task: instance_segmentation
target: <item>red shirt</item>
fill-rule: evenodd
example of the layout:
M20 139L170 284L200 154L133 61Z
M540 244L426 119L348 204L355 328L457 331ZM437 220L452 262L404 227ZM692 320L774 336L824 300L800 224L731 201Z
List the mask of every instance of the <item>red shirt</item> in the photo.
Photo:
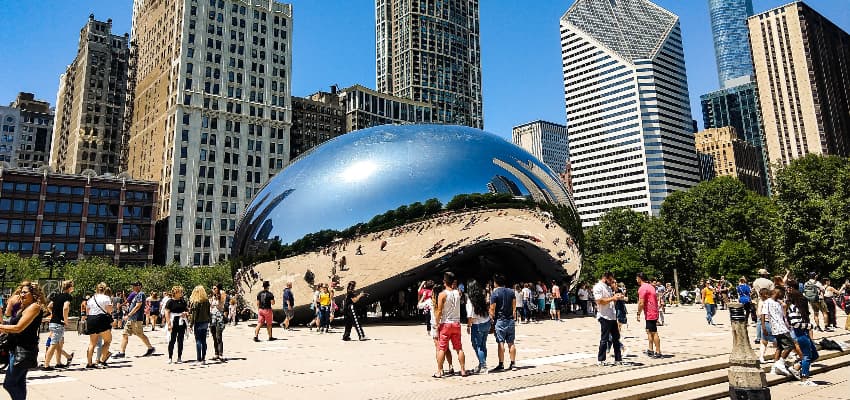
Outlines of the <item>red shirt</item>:
M639 300L642 300L644 304L645 320L658 320L659 314L657 295L655 288L650 284L645 282L639 287L638 294Z

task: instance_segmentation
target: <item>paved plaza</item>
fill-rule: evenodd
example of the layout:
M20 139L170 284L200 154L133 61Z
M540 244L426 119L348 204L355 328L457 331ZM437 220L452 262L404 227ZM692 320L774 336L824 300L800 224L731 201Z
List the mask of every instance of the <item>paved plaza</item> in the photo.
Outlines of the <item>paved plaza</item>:
M726 375L725 366L732 345L727 311L718 311L718 326L707 326L703 311L696 306L669 308L666 325L660 328L663 351L670 356L663 359L651 359L639 353L646 347L642 325L632 321L624 336L630 365L618 367L595 366L599 325L591 316L517 325L518 370L467 377L431 378L435 368L433 345L422 324L369 324L364 327L369 341L341 342L341 327L335 327L330 334L319 334L302 327L288 332L274 328L279 341L253 343L253 323L227 327L224 335L226 362L167 364L167 342L162 331L148 332L157 351L153 357L141 358L144 348L138 338L131 338L127 351L129 357L111 361L108 369L84 370L86 337L68 333L65 347L76 352L73 367L63 371L31 371L28 378L29 399L183 399L213 396L228 399L295 399L339 397L350 399L548 398L649 398L629 392L641 390L637 385L652 376L663 376L673 380L654 383L668 388L675 387L675 379L695 381L698 374L713 374L714 381ZM789 399L817 392L820 399L848 398L847 367L815 376L823 385L813 389L789 383L773 388L774 399ZM183 361L195 359L194 336L187 335ZM497 364L496 343L491 335L488 344L488 364L491 368ZM467 366L472 367L476 362L468 337L464 332ZM845 330L815 335L818 339L826 335L842 341L850 340ZM620 384L624 389L602 395L596 387ZM674 393L661 398L699 398L694 394ZM840 356L824 362L847 362L849 355L831 354ZM634 318L634 305L630 305L629 317ZM844 315L839 318L839 327L844 325Z

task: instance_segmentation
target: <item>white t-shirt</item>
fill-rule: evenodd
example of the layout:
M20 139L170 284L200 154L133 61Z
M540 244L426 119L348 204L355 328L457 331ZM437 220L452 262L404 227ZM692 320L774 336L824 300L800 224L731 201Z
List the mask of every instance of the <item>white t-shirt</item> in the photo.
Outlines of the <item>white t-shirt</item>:
M483 316L478 315L474 312L474 308L471 303L471 301L467 300L466 309L467 315L472 324L478 324L487 323L490 321L489 312L485 312Z
M112 305L111 299L107 296L103 294L95 294L88 300L87 304L88 308L87 315L94 316L94 315L105 314L108 306Z
M603 318L607 320L616 320L615 306L615 302L611 300L608 304L602 305L598 303L597 310L597 318ZM608 285L600 281L593 288L593 297L598 300L604 298L608 298L613 296L613 291Z
M588 292L586 289L582 288L580 289L579 289L577 293L579 301L580 300L587 301L588 299Z
M529 301L531 298L531 292L530 288L526 287L525 286L522 290L522 297L523 301Z
M545 300L546 296L543 289L540 285L536 285L537 298L538 300L543 299Z
M764 312L767 316L767 318L771 325L771 331L772 335L779 335L791 332L790 331L785 318L785 313L782 304L769 297L764 303L763 308Z

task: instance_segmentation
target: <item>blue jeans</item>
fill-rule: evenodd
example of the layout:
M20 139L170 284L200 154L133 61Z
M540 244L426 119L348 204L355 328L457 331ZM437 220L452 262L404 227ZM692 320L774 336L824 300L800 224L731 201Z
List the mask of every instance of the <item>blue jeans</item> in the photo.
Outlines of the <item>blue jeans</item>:
M487 350L486 343L490 328L490 322L486 322L479 324L473 324L471 330L471 340L473 348L479 361L479 367L486 367Z
M205 360L207 349L207 335L209 327L209 322L199 322L194 324L194 331L196 347L197 357L197 361L201 361Z
M319 309L320 325L320 329L322 328L329 329L330 319L330 306L321 306Z
M704 304L704 305L706 312L706 319L708 323L713 324L713 317L716 313L716 304Z
M807 331L800 330L795 328L794 331L798 343L803 354L801 362L801 376L805 377L809 377L811 363L817 360L819 357L816 347L808 335Z
M26 377L28 370L27 368L15 367L15 357L13 352L10 352L8 365L3 384L4 389L8 392L12 400L25 400L27 396L26 383Z

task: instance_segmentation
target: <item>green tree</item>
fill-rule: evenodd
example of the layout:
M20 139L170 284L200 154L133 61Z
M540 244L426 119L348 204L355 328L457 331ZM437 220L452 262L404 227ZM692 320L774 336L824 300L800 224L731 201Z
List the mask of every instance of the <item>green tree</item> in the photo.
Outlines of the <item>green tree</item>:
M753 266L759 264L760 256L756 250L746 241L725 240L716 248L703 250L700 255L700 264L706 275L715 277L724 275L731 281L736 281L739 276L747 276L752 277L753 270Z
M848 249L848 220L850 220L850 206L848 206L848 182L850 178L850 159L834 156L822 156L811 154L794 161L787 166L778 170L776 176L776 200L779 212L782 251L788 265L798 276L808 271L817 271L822 275L833 274L837 277L848 272L850 256Z

